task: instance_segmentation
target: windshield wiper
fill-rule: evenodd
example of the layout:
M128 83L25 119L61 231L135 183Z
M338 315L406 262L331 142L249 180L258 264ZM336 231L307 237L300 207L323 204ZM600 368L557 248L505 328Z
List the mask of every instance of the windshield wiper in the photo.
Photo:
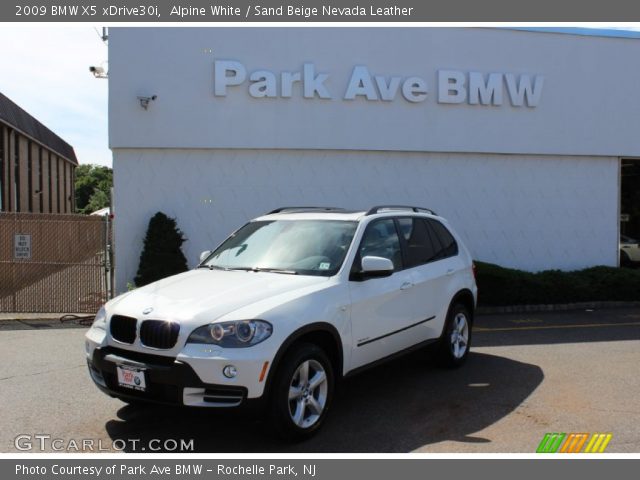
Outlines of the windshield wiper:
M297 275L298 273L297 271L277 268L247 267L225 267L214 265L201 265L196 268L207 268L211 270L236 271L266 272L271 273L275 273Z
M237 270L235 269L230 268L214 265L200 265L196 268L206 268L210 270L224 270L222 271ZM248 269L246 270L250 270L252 269Z
M253 267L251 270L255 272L262 272L277 273L284 274L297 275L298 273L297 271L293 270L284 269L276 268L269 268Z

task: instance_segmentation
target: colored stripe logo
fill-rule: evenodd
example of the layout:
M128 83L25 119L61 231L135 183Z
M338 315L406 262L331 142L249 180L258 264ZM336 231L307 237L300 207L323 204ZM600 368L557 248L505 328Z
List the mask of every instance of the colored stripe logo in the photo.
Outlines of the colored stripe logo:
M535 453L603 453L612 438L612 433L546 433L543 438L538 447Z

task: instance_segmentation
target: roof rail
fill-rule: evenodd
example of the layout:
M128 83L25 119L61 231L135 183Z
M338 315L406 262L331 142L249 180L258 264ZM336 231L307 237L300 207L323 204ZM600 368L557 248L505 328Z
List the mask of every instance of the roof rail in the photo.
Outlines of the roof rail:
M367 216L372 215L378 213L382 210L410 210L417 213L422 212L428 213L434 215L438 215L434 211L427 208L411 206L401 205L379 205L371 208L365 215Z
M278 208L272 211L268 212L268 214L273 214L289 212L306 212L321 211L327 212L342 211L346 210L344 208L330 207L313 207L296 206L292 207L284 207Z

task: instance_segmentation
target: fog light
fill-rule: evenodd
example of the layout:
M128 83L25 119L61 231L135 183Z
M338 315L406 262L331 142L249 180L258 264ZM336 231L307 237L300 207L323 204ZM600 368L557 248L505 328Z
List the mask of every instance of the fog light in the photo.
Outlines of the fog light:
M237 373L237 370L235 366L232 365L228 365L223 368L223 375L228 378L232 378L236 377Z

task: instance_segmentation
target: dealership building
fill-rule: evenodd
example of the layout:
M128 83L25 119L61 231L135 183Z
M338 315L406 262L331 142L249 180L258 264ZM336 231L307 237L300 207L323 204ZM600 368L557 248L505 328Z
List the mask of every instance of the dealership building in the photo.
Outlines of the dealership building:
M188 239L183 248L192 266L201 251L210 249L248 220L280 206L338 206L361 210L377 204L406 204L427 207L450 220L476 259L531 271L619 264L621 165L640 157L640 38L508 29L459 28L111 28L109 38L109 126L115 178L114 208L118 291L135 276L148 220L158 210L174 217Z

